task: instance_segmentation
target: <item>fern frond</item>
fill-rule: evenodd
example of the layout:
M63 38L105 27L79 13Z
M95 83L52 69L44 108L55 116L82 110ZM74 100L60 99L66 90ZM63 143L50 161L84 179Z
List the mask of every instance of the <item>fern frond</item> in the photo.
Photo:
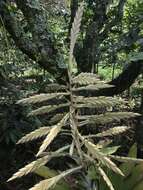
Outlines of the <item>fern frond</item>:
M46 164L50 159L50 157L48 156L44 156L46 157L43 157L37 160L30 163L22 168L17 172L9 179L7 180L10 181L11 181L17 178L19 178L28 174L29 173L33 172L37 169Z
M37 154L38 157L48 146L54 139L60 131L62 126L60 125L55 125L57 126L53 126L50 131L48 135L43 142L40 148L38 153Z
M111 112L107 113L98 115L90 115L78 116L77 119L82 120L84 121L82 122L81 122L80 126L87 124L104 124L109 123L113 121L118 121L118 122L123 119L126 119L134 117L140 116L140 114L131 112Z
M112 183L104 171L101 167L98 167L97 169L99 173L103 179L106 183L110 190L115 190L112 184Z
M50 130L50 127L42 127L40 128L35 130L23 137L16 143L18 144L25 143L39 138L48 134Z
M72 169L68 169L70 170L65 171L58 175L49 179L43 180L39 183L30 189L31 190L47 190L55 186L60 180L68 175L72 174L78 171L83 167L80 166Z
M120 162L129 162L137 164L143 163L143 159L139 159L130 157L125 157L113 155L110 155L110 159L111 158Z
M120 102L117 98L107 97L102 97L104 96L98 97L89 97L85 98L84 96L76 96L74 100L76 105L75 106L76 108L80 108L84 107L89 108L95 108L93 107L100 108L113 106L117 104L120 104Z
M103 83L98 83L100 84L92 85L84 86L76 88L72 88L73 91L78 91L87 90L92 91L93 89L93 91L105 88L110 88L115 86L104 83L102 84Z
M80 74L73 78L72 81L73 84L86 85L92 84L96 84L100 82L101 83L100 79L96 77L98 76L97 75L92 73L80 73Z
M63 103L65 104L53 105L43 106L30 112L28 115L28 116L39 115L40 115L48 113L55 111L55 110L60 108L67 107L71 104L67 103Z
M95 137L101 137L110 136L117 135L126 131L130 129L130 127L124 126L116 126L118 127L111 128L102 132L95 135Z
M17 104L31 104L29 103L33 104L38 103L49 100L54 98L58 98L56 97L61 98L59 97L63 98L62 97L69 94L70 93L52 93L50 94L41 94L32 96L28 98L23 99L18 101Z
M50 144L58 134L61 130L61 129L65 124L69 118L69 114L66 114L62 120L56 125L51 128L48 135L47 136L43 142L37 154L38 157Z
M73 52L77 38L80 30L81 21L82 19L83 12L84 6L83 8L83 4L82 2L76 13L76 15L74 19L74 21L72 25L71 33L70 42L70 63L71 61L73 56Z

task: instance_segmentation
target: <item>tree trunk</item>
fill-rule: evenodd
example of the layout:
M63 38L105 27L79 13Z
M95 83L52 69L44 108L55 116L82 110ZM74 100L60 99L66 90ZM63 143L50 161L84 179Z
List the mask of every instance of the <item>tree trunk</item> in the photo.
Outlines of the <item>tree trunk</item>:
M56 64L56 60L58 60L58 52L56 48L54 47L54 43L52 39L52 34L47 26L47 19L45 15L46 15L44 11L40 6L40 5L37 0L32 1L26 0L16 0L18 8L21 9L22 12L28 24L29 31L32 35L32 38L28 37L22 26L20 21L16 18L16 14L15 16L13 11L12 13L9 8L11 6L10 2L5 0L1 0L0 3L0 15L7 30L15 42L18 48L30 58L38 63L43 68L54 75L57 71L60 76L62 74L66 71L64 69L60 69L57 63Z
M140 61L132 61L124 71L116 78L109 82L109 84L114 85L113 87L101 89L97 91L93 92L93 95L98 96L111 96L115 95L120 94L127 89L133 84L135 80L138 76L138 75L142 73L143 69L143 60L138 60Z

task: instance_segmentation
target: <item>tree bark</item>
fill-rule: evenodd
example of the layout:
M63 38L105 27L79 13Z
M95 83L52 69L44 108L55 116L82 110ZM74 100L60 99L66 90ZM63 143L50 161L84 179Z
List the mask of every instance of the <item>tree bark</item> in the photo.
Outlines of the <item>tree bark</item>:
M108 84L113 85L113 87L105 88L92 92L91 91L91 96L113 96L119 94L120 94L130 87L134 82L137 77L143 72L143 60L138 60L140 61L132 61L132 62L128 64L127 68L117 77L108 83Z

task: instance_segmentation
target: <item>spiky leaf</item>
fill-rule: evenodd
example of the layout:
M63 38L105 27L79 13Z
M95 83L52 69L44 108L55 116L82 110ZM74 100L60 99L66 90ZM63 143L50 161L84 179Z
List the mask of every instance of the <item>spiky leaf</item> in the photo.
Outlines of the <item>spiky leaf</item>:
M13 179L19 178L23 176L28 174L29 173L30 173L39 168L47 163L50 158L49 156L44 156L46 157L43 157L37 160L30 163L24 167L22 168L11 177L8 181L15 180Z
M18 101L17 103L20 104L31 104L29 103L33 104L38 103L49 100L54 98L58 98L56 97L61 98L64 96L69 94L67 93L52 93L50 94L41 94L29 97L30 98L26 98Z
M42 157L42 158L37 159L37 160L32 162L28 164L22 168L11 177L8 181L10 181L16 178L18 178L28 174L29 173L33 172L38 173L39 170L39 172L41 171L41 167L43 166L53 158L56 157L64 156L65 154L66 153L62 153L68 148L69 148L69 146L65 146L59 149L54 152L50 152L50 154Z
M110 157L120 162L133 162L138 164L139 163L143 163L143 159L132 158L130 157L125 157L113 155L110 155Z
M71 33L70 42L70 64L72 59L74 47L79 33L81 23L83 12L83 4L82 2L76 13L76 15L74 19L74 21L72 25Z
M111 189L109 190L115 190L112 184L112 183L104 171L101 167L98 167L99 174L101 175L103 179L106 183L109 188Z
M99 162L103 162L101 163L106 166L110 169L114 171L114 172L123 176L124 176L124 175L121 170L117 167L115 163L113 162L106 156L101 152L97 148L94 144L89 141L85 140L85 142L84 142L86 147L91 155L96 159L98 159Z
M74 98L76 108L84 108L82 107L91 108L101 108L113 106L121 103L122 102L117 99L118 98L108 97L86 97L86 98L83 96L78 96L76 97L75 95L75 100Z
M51 118L50 123L51 124L59 122L63 117L66 113L59 113L55 115Z
M96 77L98 76L97 75L92 73L80 73L80 74L73 78L72 81L73 84L86 85L96 84L101 83L100 79Z
M60 174L56 176L49 179L44 180L39 183L29 190L46 190L50 189L50 188L55 186L60 180L68 175L69 175L76 172L82 168L80 165L79 167L77 167L72 169L66 170L68 171L63 172Z
M38 157L49 145L51 143L61 130L61 129L65 124L67 121L69 117L69 114L66 114L62 120L56 125L51 128L48 135L47 136L43 142L37 154Z
M116 126L118 127L114 127L104 131L95 135L97 137L101 137L110 136L117 135L126 131L130 129L130 127L124 126Z
M53 105L43 106L30 112L28 115L29 116L36 115L40 115L44 114L49 113L56 110L60 108L67 107L69 106L69 103L64 103L66 104Z
M81 124L85 125L86 124L104 124L109 123L113 121L118 121L118 122L123 119L128 119L128 118L140 116L140 114L131 112L106 112L108 113L97 115L88 115L80 116L76 117L80 120L84 120L83 121Z
M33 131L20 139L17 143L18 144L23 143L34 140L43 136L47 135L49 133L50 129L49 127L42 127L38 129L37 129L34 131Z
M121 146L114 146L110 147L104 147L99 150L105 155L110 155L116 152L120 147Z

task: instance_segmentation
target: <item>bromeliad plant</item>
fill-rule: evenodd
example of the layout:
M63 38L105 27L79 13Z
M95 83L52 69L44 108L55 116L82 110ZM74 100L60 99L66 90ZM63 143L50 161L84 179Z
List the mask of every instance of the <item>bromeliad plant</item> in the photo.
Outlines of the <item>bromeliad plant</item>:
M43 180L29 190L47 190L51 188L55 188L56 183L59 189L70 189L70 187L65 186L65 183L58 183L65 177L76 172L81 172L82 174L87 180L83 189L93 189L97 188L97 177L94 183L88 183L89 179L88 172L91 168L95 170L97 176L101 176L106 183L110 190L115 190L105 171L106 167L119 175L124 176L123 172L121 170L112 160L127 161L129 160L133 162L142 162L142 160L132 159L113 155L119 147L117 146L108 146L107 143L100 143L100 139L103 137L108 137L122 133L130 128L126 126L119 126L104 130L102 132L95 134L89 134L85 136L83 132L85 127L89 126L93 127L97 124L104 124L138 116L138 114L127 112L107 112L107 107L111 107L121 102L117 98L109 97L92 97L81 95L82 94L88 94L87 92L110 86L100 81L95 74L89 73L81 73L76 76L72 73L73 63L73 51L80 28L83 11L83 4L81 4L76 14L71 31L71 38L69 60L67 71L68 71L68 84L65 88L62 86L59 91L60 92L36 95L19 101L18 103L25 104L31 103L32 104L44 102L49 104L32 111L29 115L37 115L47 113L57 113L51 119L51 123L58 122L52 126L45 126L38 129L23 137L18 143L25 143L36 139L45 136L45 138L41 145L37 154L37 159L21 169L11 177L8 181L24 176L32 172L39 174L41 174L41 170L45 170L45 166L52 158L69 155L75 161L75 167L60 173L54 176L53 174L47 175L48 179ZM69 135L71 140L70 143L53 152L50 151L50 147L55 140L65 134ZM95 109L97 110L101 108L106 110L104 113L98 115L90 114L85 113L91 113ZM94 143L96 138L96 143Z

